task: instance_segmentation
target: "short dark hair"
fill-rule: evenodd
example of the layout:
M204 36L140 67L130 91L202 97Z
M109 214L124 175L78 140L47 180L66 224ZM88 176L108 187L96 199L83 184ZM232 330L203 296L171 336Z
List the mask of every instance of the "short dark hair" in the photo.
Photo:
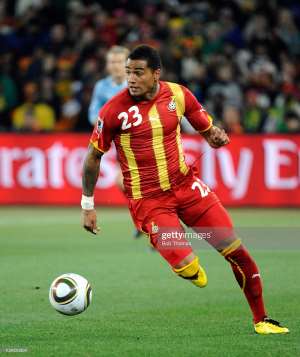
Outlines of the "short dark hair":
M156 70L161 68L161 61L160 56L157 50L154 48L150 46L146 45L140 45L136 47L129 53L128 59L135 60L144 60L147 62L147 66L153 70Z

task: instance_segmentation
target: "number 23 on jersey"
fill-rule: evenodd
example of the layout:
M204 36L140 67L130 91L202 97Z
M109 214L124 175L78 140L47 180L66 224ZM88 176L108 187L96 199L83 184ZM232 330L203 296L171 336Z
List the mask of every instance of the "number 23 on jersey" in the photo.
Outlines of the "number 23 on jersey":
M132 127L133 126L137 126L141 124L143 120L142 116L139 111L139 108L136 106L131 106L128 110L128 112L122 112L118 115L118 119L121 120L122 120L122 124L121 128L122 130L126 130ZM128 122L129 118L130 115L134 119L132 122Z

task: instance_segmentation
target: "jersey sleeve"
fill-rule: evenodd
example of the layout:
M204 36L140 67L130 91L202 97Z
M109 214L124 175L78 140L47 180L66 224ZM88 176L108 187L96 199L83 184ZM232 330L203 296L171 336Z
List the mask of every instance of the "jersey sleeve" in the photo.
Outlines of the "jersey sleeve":
M184 115L193 127L196 130L201 133L206 131L211 128L213 120L212 118L206 111L191 92L190 90L185 87L182 87L184 93L185 101L185 110Z
M90 139L90 143L99 151L103 153L109 150L111 143L115 136L118 130L120 123L114 118L117 118L113 114L110 106L105 105L99 112L97 120L95 124L93 132Z

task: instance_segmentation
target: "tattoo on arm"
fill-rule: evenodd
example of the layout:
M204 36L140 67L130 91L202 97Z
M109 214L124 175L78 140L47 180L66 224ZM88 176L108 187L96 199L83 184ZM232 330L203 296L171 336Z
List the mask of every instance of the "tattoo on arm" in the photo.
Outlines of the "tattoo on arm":
M82 180L83 194L87 196L93 196L94 190L99 175L101 156L102 158L102 153L97 150L91 145L90 144L89 149L87 155L84 161L83 167Z

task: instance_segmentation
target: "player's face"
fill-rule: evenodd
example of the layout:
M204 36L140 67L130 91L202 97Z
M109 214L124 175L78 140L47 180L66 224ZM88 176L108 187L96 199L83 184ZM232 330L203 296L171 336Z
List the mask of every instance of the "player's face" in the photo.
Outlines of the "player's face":
M123 53L109 53L107 56L106 65L107 71L114 79L125 78L125 71L126 55Z
M134 97L146 97L147 95L152 93L159 79L160 73L160 69L153 70L147 66L147 61L143 60L134 60L128 59L126 65L126 76L128 85L129 93Z

